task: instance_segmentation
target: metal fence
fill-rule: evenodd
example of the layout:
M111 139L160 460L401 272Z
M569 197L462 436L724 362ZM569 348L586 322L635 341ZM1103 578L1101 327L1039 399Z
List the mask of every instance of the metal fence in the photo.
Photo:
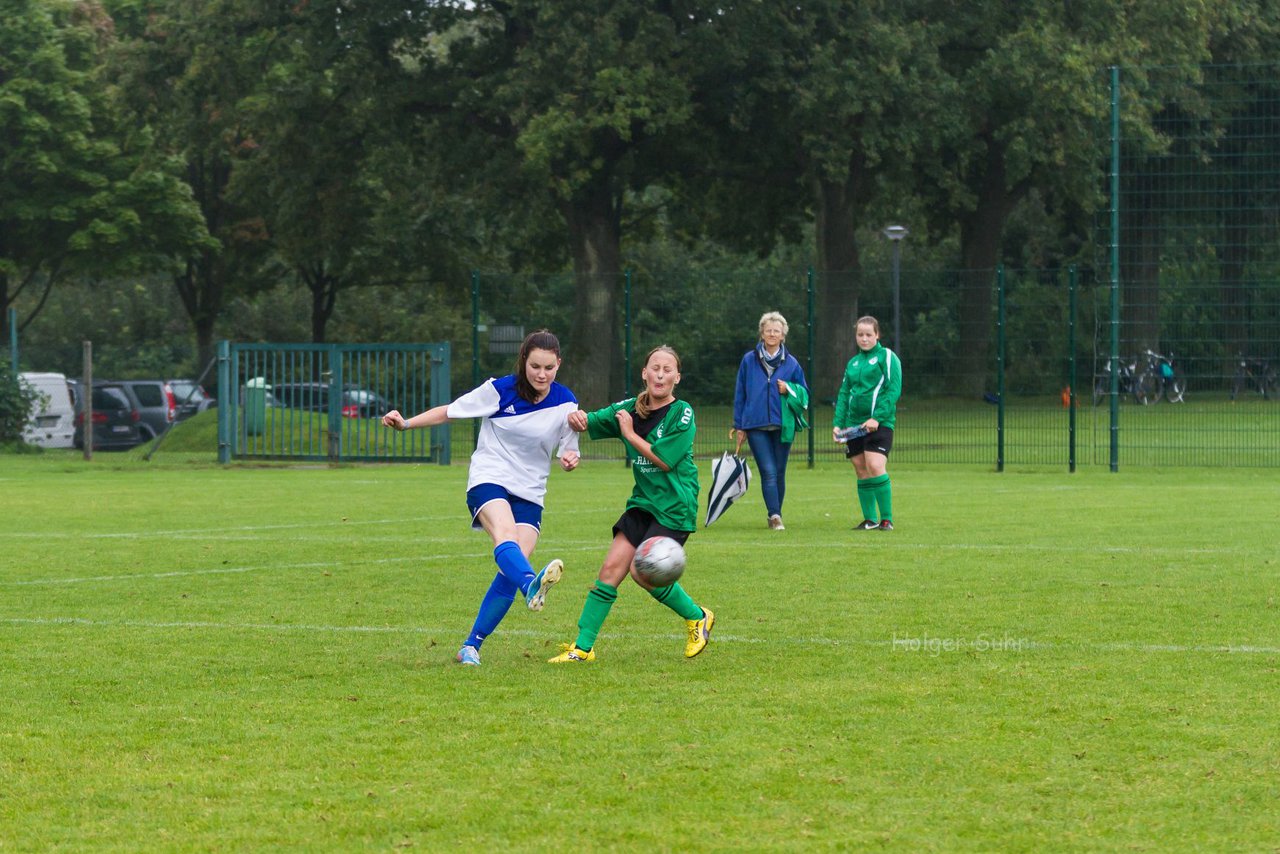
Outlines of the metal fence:
M219 461L258 459L350 461L431 461L447 465L451 460L451 432L446 426L398 433L381 426L381 416L394 406L411 415L451 400L449 344L369 344L365 345L249 344L221 341L218 356L219 388L225 390L218 410Z
M680 396L695 404L699 427L696 454L711 457L728 447L734 379L740 357L755 344L758 318L766 310L779 310L789 319L788 347L800 360L810 380L813 430L800 435L796 452L811 460L838 459L842 450L830 439L833 404L844 362L852 353L851 329L831 348L818 306L824 302L846 304L842 319L868 313L880 319L884 342L902 356L905 377L894 454L900 461L1008 466L1280 466L1280 405L1256 383L1240 385L1239 360L1232 358L1233 341L1207 337L1205 322L1191 319L1212 312L1211 288L1181 281L1177 291L1168 288L1156 312L1160 334L1154 343L1129 322L1112 320L1138 308L1121 300L1121 291L1088 271L1001 270L984 272L935 272L903 269L899 277L901 343L892 341L894 288L890 270L828 279L814 272L652 275L634 273L616 278L619 313L608 399L581 401L589 409L636 392L642 356L656 343L672 344L683 357ZM472 360L470 383L513 370L515 341L536 327L548 327L561 336L567 355L560 379L572 388L588 373L606 368L574 362L573 283L569 277L476 276L473 346L458 361ZM1261 364L1279 365L1280 326L1274 292L1256 295L1249 331ZM963 301L985 288L990 308L965 327ZM621 457L613 446L585 444L588 456Z

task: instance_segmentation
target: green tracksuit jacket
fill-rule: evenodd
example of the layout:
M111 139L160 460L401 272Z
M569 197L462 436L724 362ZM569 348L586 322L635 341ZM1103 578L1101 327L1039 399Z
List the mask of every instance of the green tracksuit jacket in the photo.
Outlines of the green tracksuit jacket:
M859 352L848 362L836 401L834 427L845 428L861 424L869 418L875 418L881 426L894 429L896 406L901 390L901 362L895 354L878 342L871 350Z

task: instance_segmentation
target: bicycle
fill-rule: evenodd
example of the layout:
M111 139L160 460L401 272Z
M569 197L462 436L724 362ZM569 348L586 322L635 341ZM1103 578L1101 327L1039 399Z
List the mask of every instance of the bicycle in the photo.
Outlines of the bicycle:
M1259 392L1264 400L1275 398L1278 386L1277 369L1266 360L1258 358L1250 358L1240 353L1235 374L1233 378L1230 398L1233 403L1240 392L1251 388Z
M1141 405L1149 405L1158 401L1162 396L1170 403L1183 403L1186 387L1185 377L1175 366L1172 354L1166 356L1147 349L1144 353L1145 362L1139 372L1135 385L1135 398Z
M1093 403L1096 407L1111 394L1111 377L1112 373L1111 360L1107 359L1104 363L1102 370L1096 375L1093 394ZM1119 394L1135 394L1136 401L1136 390L1137 364L1134 360L1120 363L1117 386Z

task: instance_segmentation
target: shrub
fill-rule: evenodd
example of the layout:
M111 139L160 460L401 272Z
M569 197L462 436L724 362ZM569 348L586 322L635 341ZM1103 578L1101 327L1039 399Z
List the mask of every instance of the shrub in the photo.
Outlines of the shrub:
M20 380L10 367L0 368L0 444L20 441L25 426L36 398L36 392Z

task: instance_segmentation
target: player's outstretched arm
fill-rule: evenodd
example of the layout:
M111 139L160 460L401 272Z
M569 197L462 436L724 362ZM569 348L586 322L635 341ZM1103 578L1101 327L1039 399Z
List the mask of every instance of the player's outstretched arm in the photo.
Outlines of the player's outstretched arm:
M397 410L391 410L383 416L382 421L385 426L401 431L440 425L448 422L447 405L441 405L425 411L407 419Z

